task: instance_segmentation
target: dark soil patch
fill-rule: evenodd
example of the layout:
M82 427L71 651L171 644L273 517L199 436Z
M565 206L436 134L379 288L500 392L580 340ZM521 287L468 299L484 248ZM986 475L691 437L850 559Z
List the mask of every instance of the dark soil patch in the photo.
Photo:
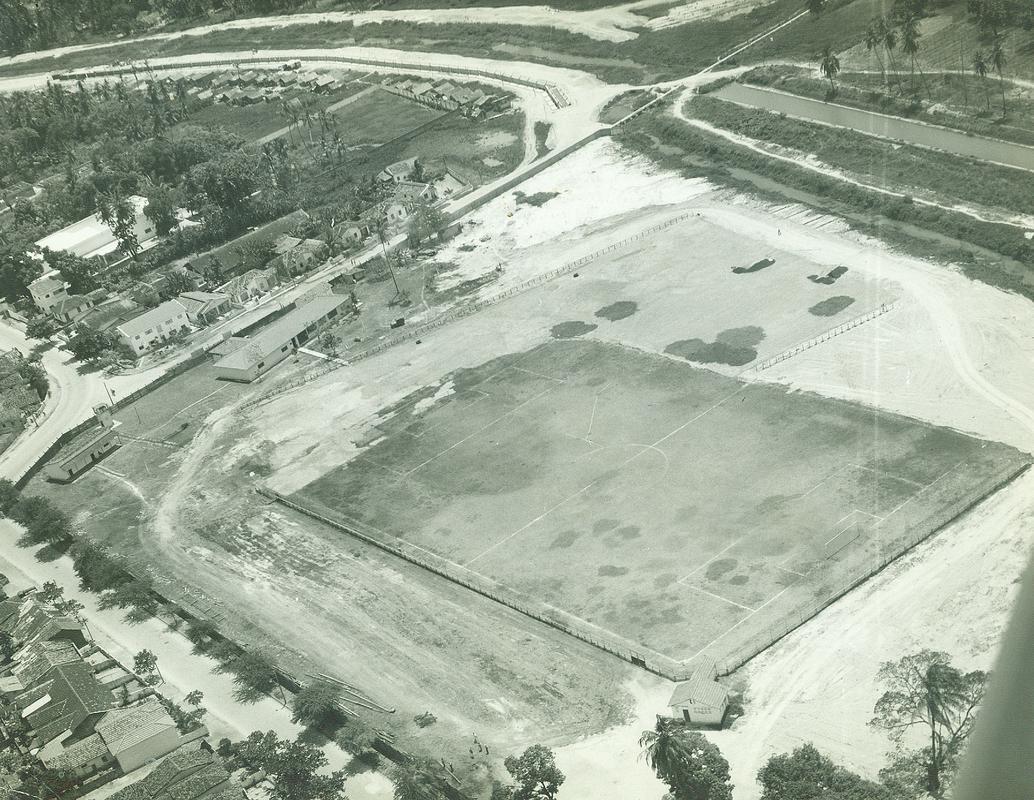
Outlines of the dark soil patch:
M593 532L599 534L612 530L620 525L619 520L607 518L603 518L596 521L593 525Z
M714 560L708 567L705 573L705 577L709 580L719 580L737 567L738 563L737 559L727 558Z
M531 205L536 207L540 207L550 200L558 196L560 192L539 192L531 195L527 195L520 191L514 192L517 206L524 205Z
M732 272L736 274L746 274L760 271L773 265L776 263L774 259L768 258L764 258L747 267L736 267L732 268Z
M622 320L635 314L638 309L637 303L630 301L618 301L596 311L595 316L612 322Z
M667 346L663 352L697 363L717 363L733 366L744 366L757 358L756 346L764 337L763 329L755 325L741 328L730 329L719 334L714 342L706 342L698 338L675 341Z
M558 324L552 327L551 334L555 339L567 339L576 337L590 332L597 329L598 325L577 321L569 321Z
M740 574L742 575L737 575L730 579L729 582L732 585L743 585L749 582L749 576Z
M820 302L808 309L809 313L816 316L829 317L833 316L843 311L855 302L854 298L849 296L834 296Z
M604 565L598 568L598 575L602 577L615 577L622 576L628 573L628 567L621 567L610 565Z
M581 532L576 530L570 529L560 532L548 548L553 549L567 549L581 536Z
M616 534L622 538L628 540L634 539L640 537L640 528L637 526L625 526L617 529Z
M716 338L717 342L736 347L754 347L764 340L765 336L764 330L758 326L745 326L743 327L728 329L719 333Z
M807 279L817 284L828 285L832 285L843 275L848 271L848 267L838 266L831 269L825 276L813 275L809 275Z

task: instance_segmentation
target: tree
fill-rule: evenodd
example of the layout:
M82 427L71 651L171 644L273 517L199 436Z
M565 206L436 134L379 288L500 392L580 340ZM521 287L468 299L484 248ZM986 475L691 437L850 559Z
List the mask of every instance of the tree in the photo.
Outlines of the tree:
M419 760L410 760L394 765L389 771L389 777L394 786L393 800L436 800L442 796L439 787L441 780L436 774L430 762Z
M830 96L835 97L837 91L835 81L835 77L839 74L840 68L840 62L837 56L829 45L826 45L823 50L820 65L820 70L830 83Z
M790 754L782 754L771 757L758 773L757 779L762 788L761 800L846 800L890 800L890 796L886 789L839 766L820 752L811 744L807 743L797 748Z
M987 84L987 75L989 71L987 60L982 50L978 50L975 54L972 66L974 73L981 79L981 83L984 90L988 113L991 110L990 97Z
M31 338L43 340L48 339L55 333L56 329L54 321L50 318L41 314L30 319L26 325L26 335Z
M1002 46L1003 42L1003 38L999 33L993 37L990 58L991 65L998 76L1002 100L1002 115L1005 116L1007 111L1006 104L1006 97L1003 71L1007 63L1005 54Z
M153 652L147 649L143 649L134 655L134 672L145 680L150 685L160 682L165 682L158 666L158 658Z
M199 690L193 690L186 695L184 699L187 704L197 709L203 701L203 692Z
M293 721L308 726L319 727L334 720L337 715L337 702L340 692L336 686L328 681L322 680L316 680L304 687L293 699Z
M979 670L965 673L951 665L949 656L942 652L925 650L893 662L885 662L876 676L887 688L876 704L870 725L887 731L893 741L900 745L906 733L918 727L925 732L928 742L922 757L925 774L925 790L934 797L943 797L952 776L954 765L972 728L976 710L983 696L988 674Z
M902 50L910 59L911 90L914 96L916 92L915 75L917 68L917 58L920 47L919 42L922 34L919 25L919 17L910 7L902 14L899 24L901 35Z
M50 250L49 248L43 248L44 259L50 267L59 271L62 277L69 285L69 294L85 294L97 288L97 283L94 272L94 263L90 260L68 252Z
M279 686L277 668L266 655L258 651L245 651L228 666L233 673L235 686L234 696L239 702L253 703L272 693Z
M254 769L261 769L266 772L271 784L271 796L276 800L343 800L343 788L347 776L344 769L327 774L322 771L328 763L326 755L319 749L297 741L291 742L280 739L272 730L265 733L254 732L237 747L234 759L238 764Z
M155 615L158 610L158 601L149 582L139 579L132 579L121 583L102 594L99 605L103 609L118 607L128 610L125 617L128 622L139 623Z
M10 247L0 251L0 292L6 300L13 303L29 297L28 285L42 274L42 266L41 262L29 256L24 252L16 247Z
M394 271L391 258L386 249L386 243L389 237L389 224L386 218L381 217L377 223L376 232L377 237L382 247L382 255L391 275L394 286L396 290L396 296L402 293L397 281Z
M528 747L520 757L508 756L503 763L517 784L509 790L512 800L555 800L559 787L565 782L565 775L557 768L553 752L545 746L537 744Z
M644 756L661 781L667 784L676 800L731 800L732 794L728 763L715 745L711 744L699 732L686 729L674 720L659 720L655 730L643 732L639 740Z
M438 234L445 226L447 219L444 213L435 205L429 202L423 201L417 205L408 221L408 233L411 244L417 245Z
M178 221L173 191L166 183L149 183L144 190L148 201L143 213L154 225L156 233L160 236L164 236L177 227Z
M194 645L195 652L201 652L212 638L218 632L215 624L208 620L204 619L194 619L189 622L186 632L187 639Z
M56 584L54 581L47 581L35 592L35 598L40 602L47 605L53 605L63 598L64 589Z
M13 482L7 478L0 478L0 515L5 517L9 516L12 509L17 503L21 496L19 491Z
M882 82L886 85L887 81L886 70L883 58L880 52L883 46L883 35L880 27L883 17L875 17L870 20L865 32L864 41L866 51L874 55L878 63L880 70Z
M814 16L820 15L825 8L826 0L806 0L806 8L809 13Z
M336 734L336 742L342 749L358 760L373 766L377 765L379 754L375 747L378 737L372 728L357 717L349 717L343 723Z
M236 150L219 155L190 169L184 183L188 207L196 211L202 211L209 204L213 204L238 226L244 223L250 213L249 199L258 187L258 174L255 160L245 150Z

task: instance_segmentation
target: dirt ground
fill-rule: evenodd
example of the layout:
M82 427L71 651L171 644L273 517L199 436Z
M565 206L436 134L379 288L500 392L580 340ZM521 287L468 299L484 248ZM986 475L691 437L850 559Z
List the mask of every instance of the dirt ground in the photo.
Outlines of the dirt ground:
M762 360L804 338L889 299L894 311L749 377L877 407L1019 447L1034 450L1034 413L1020 401L1032 393L1029 353L1034 345L1034 312L1028 302L968 280L953 270L903 257L846 233L828 218L753 203L622 157L611 143L595 143L520 187L527 194L559 192L538 208L506 195L480 209L473 224L441 254L458 284L505 266L498 278L478 291L487 296L683 213L701 214L690 226L648 239L648 251L600 262L546 285L534 307L503 303L466 335L404 344L245 412L237 404L265 386L221 390L182 416L155 392L154 419L142 416L139 430L164 424L163 437L184 437L183 447L138 443L123 447L98 468L70 487L47 489L73 509L98 497L135 515L137 530L128 532L118 512L83 526L121 539L179 583L217 603L232 634L254 642L275 642L288 666L329 669L399 711L374 722L396 728L410 746L467 760L471 732L492 745L492 760L533 740L553 744L568 780L560 797L658 797L663 790L636 756L635 740L664 704L671 685L383 555L277 508L262 506L249 487L261 479L293 492L355 454L347 438L334 436L441 377L443 364L472 369L499 352L523 352L552 339L556 324L598 325L590 336L608 342L607 329L622 326L632 346L656 353L679 341L682 355L693 355L730 328L763 327L754 360ZM757 796L752 777L770 753L813 738L829 754L869 774L879 767L879 748L863 759L877 664L923 646L942 647L969 665L989 664L1014 581L1034 537L1030 517L1030 473L870 582L832 606L733 678L747 690L747 715L731 730L714 735L734 768L738 798ZM653 285L639 267L647 258L682 263ZM808 310L835 297L853 297L855 302L829 318ZM428 709L440 722L420 732L410 717ZM832 285L812 282L841 264L849 270ZM797 277L780 292L774 277L789 266ZM224 385L198 383L192 396L197 401ZM734 376L742 366L710 364L708 369ZM716 259L733 241L737 258ZM190 417L190 429L178 434L181 416ZM776 264L752 269L768 257Z

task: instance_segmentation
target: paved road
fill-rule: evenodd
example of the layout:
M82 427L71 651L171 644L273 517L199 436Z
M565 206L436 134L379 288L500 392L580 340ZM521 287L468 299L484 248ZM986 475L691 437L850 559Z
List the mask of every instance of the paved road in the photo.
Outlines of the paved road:
M775 90L736 83L731 83L714 93L718 98L740 104L785 114L798 118L856 130L869 135L896 140L1026 170L1034 171L1034 148L975 135L971 136L943 127L812 99Z
M136 373L106 378L99 372L81 374L67 351L53 347L44 353L42 361L50 382L50 392L38 417L38 424L29 423L28 427L0 456L0 476L15 480L21 477L57 439L60 435L91 415L94 405L109 402L109 389L116 399L132 392L153 380L172 365L170 363ZM0 349L5 351L15 349L27 355L35 343L9 322L0 322Z

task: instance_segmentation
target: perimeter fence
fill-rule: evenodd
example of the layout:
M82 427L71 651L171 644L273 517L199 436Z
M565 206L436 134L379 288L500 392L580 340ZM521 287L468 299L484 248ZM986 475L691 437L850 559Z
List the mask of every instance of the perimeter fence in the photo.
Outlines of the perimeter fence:
M446 312L431 321L394 335L354 355L344 354L340 356L341 361L329 364L283 384L246 403L242 404L241 408L250 408L318 379L345 366L349 366L401 344L421 337L443 326L472 315L518 294L570 273L606 255L671 227L695 215L687 213L680 215L572 261L528 279L502 292Z

